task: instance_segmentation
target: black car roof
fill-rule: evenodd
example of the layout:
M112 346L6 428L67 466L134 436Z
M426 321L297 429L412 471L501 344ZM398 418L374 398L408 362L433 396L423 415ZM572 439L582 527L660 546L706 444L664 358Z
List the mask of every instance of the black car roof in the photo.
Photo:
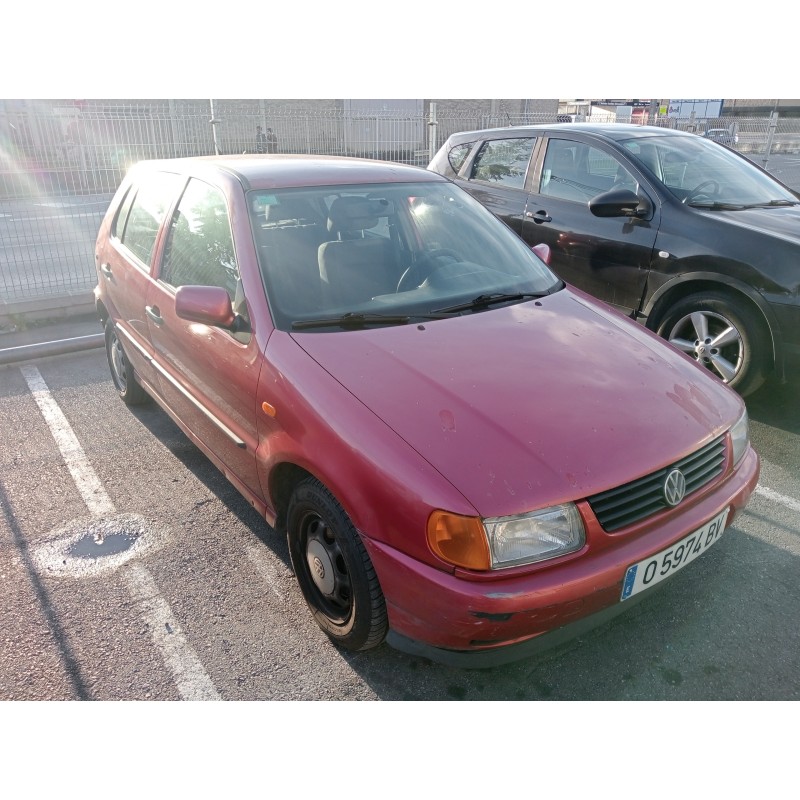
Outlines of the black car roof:
M451 143L469 142L479 138L510 138L516 136L569 133L587 134L596 138L617 141L640 137L663 136L694 136L690 133L656 126L646 126L622 123L557 123L493 128L459 132L450 137Z

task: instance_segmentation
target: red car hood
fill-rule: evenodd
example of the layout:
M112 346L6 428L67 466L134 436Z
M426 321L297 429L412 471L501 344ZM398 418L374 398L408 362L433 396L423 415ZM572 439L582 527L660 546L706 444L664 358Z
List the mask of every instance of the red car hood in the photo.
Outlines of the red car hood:
M506 515L592 495L662 467L686 455L730 426L744 409L741 400L729 389L649 332L571 289L540 300L439 321L358 331L293 334L293 338L315 360L449 480L483 516Z

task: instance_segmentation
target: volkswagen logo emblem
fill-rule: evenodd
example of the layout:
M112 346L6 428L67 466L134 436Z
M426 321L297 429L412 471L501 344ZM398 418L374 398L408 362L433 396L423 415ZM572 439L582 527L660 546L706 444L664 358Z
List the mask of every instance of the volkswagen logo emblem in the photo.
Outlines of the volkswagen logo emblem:
M683 473L678 469L673 469L666 477L663 488L663 493L666 503L671 507L677 506L683 500L686 490L686 482Z
M325 576L325 569L323 564L318 557L314 557L312 562L314 571L315 571L319 580L323 580Z

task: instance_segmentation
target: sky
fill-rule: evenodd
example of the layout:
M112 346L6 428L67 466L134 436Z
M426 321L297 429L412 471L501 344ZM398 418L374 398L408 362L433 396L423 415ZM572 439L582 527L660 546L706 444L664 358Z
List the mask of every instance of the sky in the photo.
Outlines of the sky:
M728 98L796 98L796 27L788 0L775 0L764 14L737 15L730 6L686 0L659 3L594 7L586 0L562 0L557 4L502 5L442 4L441 10L428 0L406 0L401 4L346 0L333 4L257 4L234 0L211 6L145 0L113 10L96 0L57 5L45 2L6 8L0 42L0 98L433 98L709 97Z

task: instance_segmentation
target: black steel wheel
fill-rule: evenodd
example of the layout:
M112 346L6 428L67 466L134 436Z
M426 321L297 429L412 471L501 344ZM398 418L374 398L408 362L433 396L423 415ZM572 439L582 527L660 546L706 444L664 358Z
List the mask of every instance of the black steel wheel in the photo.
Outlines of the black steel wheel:
M135 373L127 357L117 334L116 329L110 318L105 325L105 345L109 365L113 382L118 393L124 402L129 405L139 405L150 401L149 396L136 379Z
M287 535L292 564L305 599L318 625L337 644L349 650L367 650L380 644L386 636L388 625L385 601L373 566L359 535L342 507L329 491L316 479L308 478L297 486L290 499L287 514Z
M773 365L772 353L768 334L756 311L742 301L721 293L688 296L668 310L658 326L657 332L676 347L694 358L743 397L753 392L761 386Z

